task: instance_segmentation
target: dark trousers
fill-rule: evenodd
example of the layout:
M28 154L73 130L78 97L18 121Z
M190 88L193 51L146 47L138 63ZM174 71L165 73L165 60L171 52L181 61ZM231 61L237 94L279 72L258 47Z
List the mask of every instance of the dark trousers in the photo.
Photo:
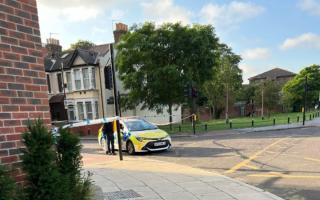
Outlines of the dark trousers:
M113 154L115 152L114 147L114 135L112 134L113 135L108 135L107 133L107 144L108 152L112 152Z

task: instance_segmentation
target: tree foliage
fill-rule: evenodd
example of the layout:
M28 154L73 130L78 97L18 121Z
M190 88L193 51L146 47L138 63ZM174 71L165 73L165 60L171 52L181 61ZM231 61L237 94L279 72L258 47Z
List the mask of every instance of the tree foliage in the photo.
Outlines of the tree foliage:
M81 176L81 148L79 136L74 135L67 130L61 130L56 146L52 135L43 124L41 120L36 120L35 122L29 123L27 131L23 135L23 137L26 148L22 157L23 164L23 168L27 175L27 183L25 189L26 199L39 200L87 200L91 199L91 183L90 176Z
M120 77L123 82L124 86L129 92L126 98L125 103L127 108L134 107L138 104L142 104L144 108L153 109L161 112L164 107L169 107L169 113L172 114L172 106L180 104L184 102L183 89L185 85L191 83L196 86L200 87L204 82L212 77L213 70L212 69L216 64L218 40L214 32L214 28L209 25L202 25L184 26L178 23L173 24L169 23L157 27L152 23L146 23L140 26L136 26L132 27L130 32L121 37L121 41L117 46L118 51L116 61Z
M94 46L96 45L92 42L87 40L79 40L76 42L71 44L69 50L73 50L78 48L85 49L89 49Z
M43 124L41 120L37 120L34 124L29 123L28 127L28 131L24 133L23 137L26 148L22 157L23 164L23 168L27 175L28 184L26 189L27 199L40 200L54 200L65 199L65 193L64 182L60 179L61 177L56 164L56 156L55 151L52 150L53 144L53 139L50 133Z
M281 85L274 81L268 80L256 85L256 87L254 101L256 105L257 106L262 107L262 91L263 93L263 104L265 113L269 112L274 110L281 105L282 105L281 100Z
M5 167L0 165L0 200L16 200L16 187L15 183L12 178L11 178L7 169L5 169Z
M307 108L309 108L319 103L318 101L319 97L320 85L320 66L318 65L312 65L310 66L305 68L298 73L291 81L287 82L283 88L283 100L286 105L296 111L301 110L304 104L304 95L305 81L305 77L307 77L307 89L308 87L307 96Z
M233 53L230 47L224 44L219 44L219 56L217 60L217 66L213 70L211 79L205 82L203 87L203 91L208 100L208 105L214 108L214 112L215 118L220 118L221 113L225 109L227 100L227 94L228 96L228 103L231 104L234 100L236 96L235 94L238 89L241 88L242 80L242 73L241 69L239 69L238 65L241 60L240 56Z

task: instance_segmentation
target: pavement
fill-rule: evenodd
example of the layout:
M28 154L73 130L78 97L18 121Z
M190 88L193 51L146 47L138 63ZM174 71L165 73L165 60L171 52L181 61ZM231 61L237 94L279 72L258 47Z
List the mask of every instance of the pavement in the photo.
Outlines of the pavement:
M234 179L229 178L220 174L199 169L183 165L156 160L152 160L145 157L133 156L125 156L123 161L119 161L118 156L107 156L98 150L91 149L83 154L84 167L93 174L92 179L94 180L96 200L115 200L117 199L146 200L210 200L214 199L221 200L280 200L282 199L272 194ZM95 150L100 154L93 154Z

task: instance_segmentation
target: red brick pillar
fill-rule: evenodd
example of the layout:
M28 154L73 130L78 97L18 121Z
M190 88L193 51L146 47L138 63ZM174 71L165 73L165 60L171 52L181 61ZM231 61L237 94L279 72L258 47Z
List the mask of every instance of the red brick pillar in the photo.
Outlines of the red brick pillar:
M47 90L46 76L44 70L44 62L41 50L41 43L38 19L36 0L0 0L0 164L11 166L15 169L15 176L17 181L23 180L23 174L20 168L20 163L21 133L25 130L25 126L28 119L41 118L49 125L50 119Z

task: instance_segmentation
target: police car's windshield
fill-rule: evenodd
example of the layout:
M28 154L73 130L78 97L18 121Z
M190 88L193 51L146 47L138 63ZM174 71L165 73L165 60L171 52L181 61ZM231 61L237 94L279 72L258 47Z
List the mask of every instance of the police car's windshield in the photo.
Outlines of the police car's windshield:
M158 127L146 121L142 120L129 120L124 122L127 127L129 130L130 131L137 131L150 130L157 129Z

